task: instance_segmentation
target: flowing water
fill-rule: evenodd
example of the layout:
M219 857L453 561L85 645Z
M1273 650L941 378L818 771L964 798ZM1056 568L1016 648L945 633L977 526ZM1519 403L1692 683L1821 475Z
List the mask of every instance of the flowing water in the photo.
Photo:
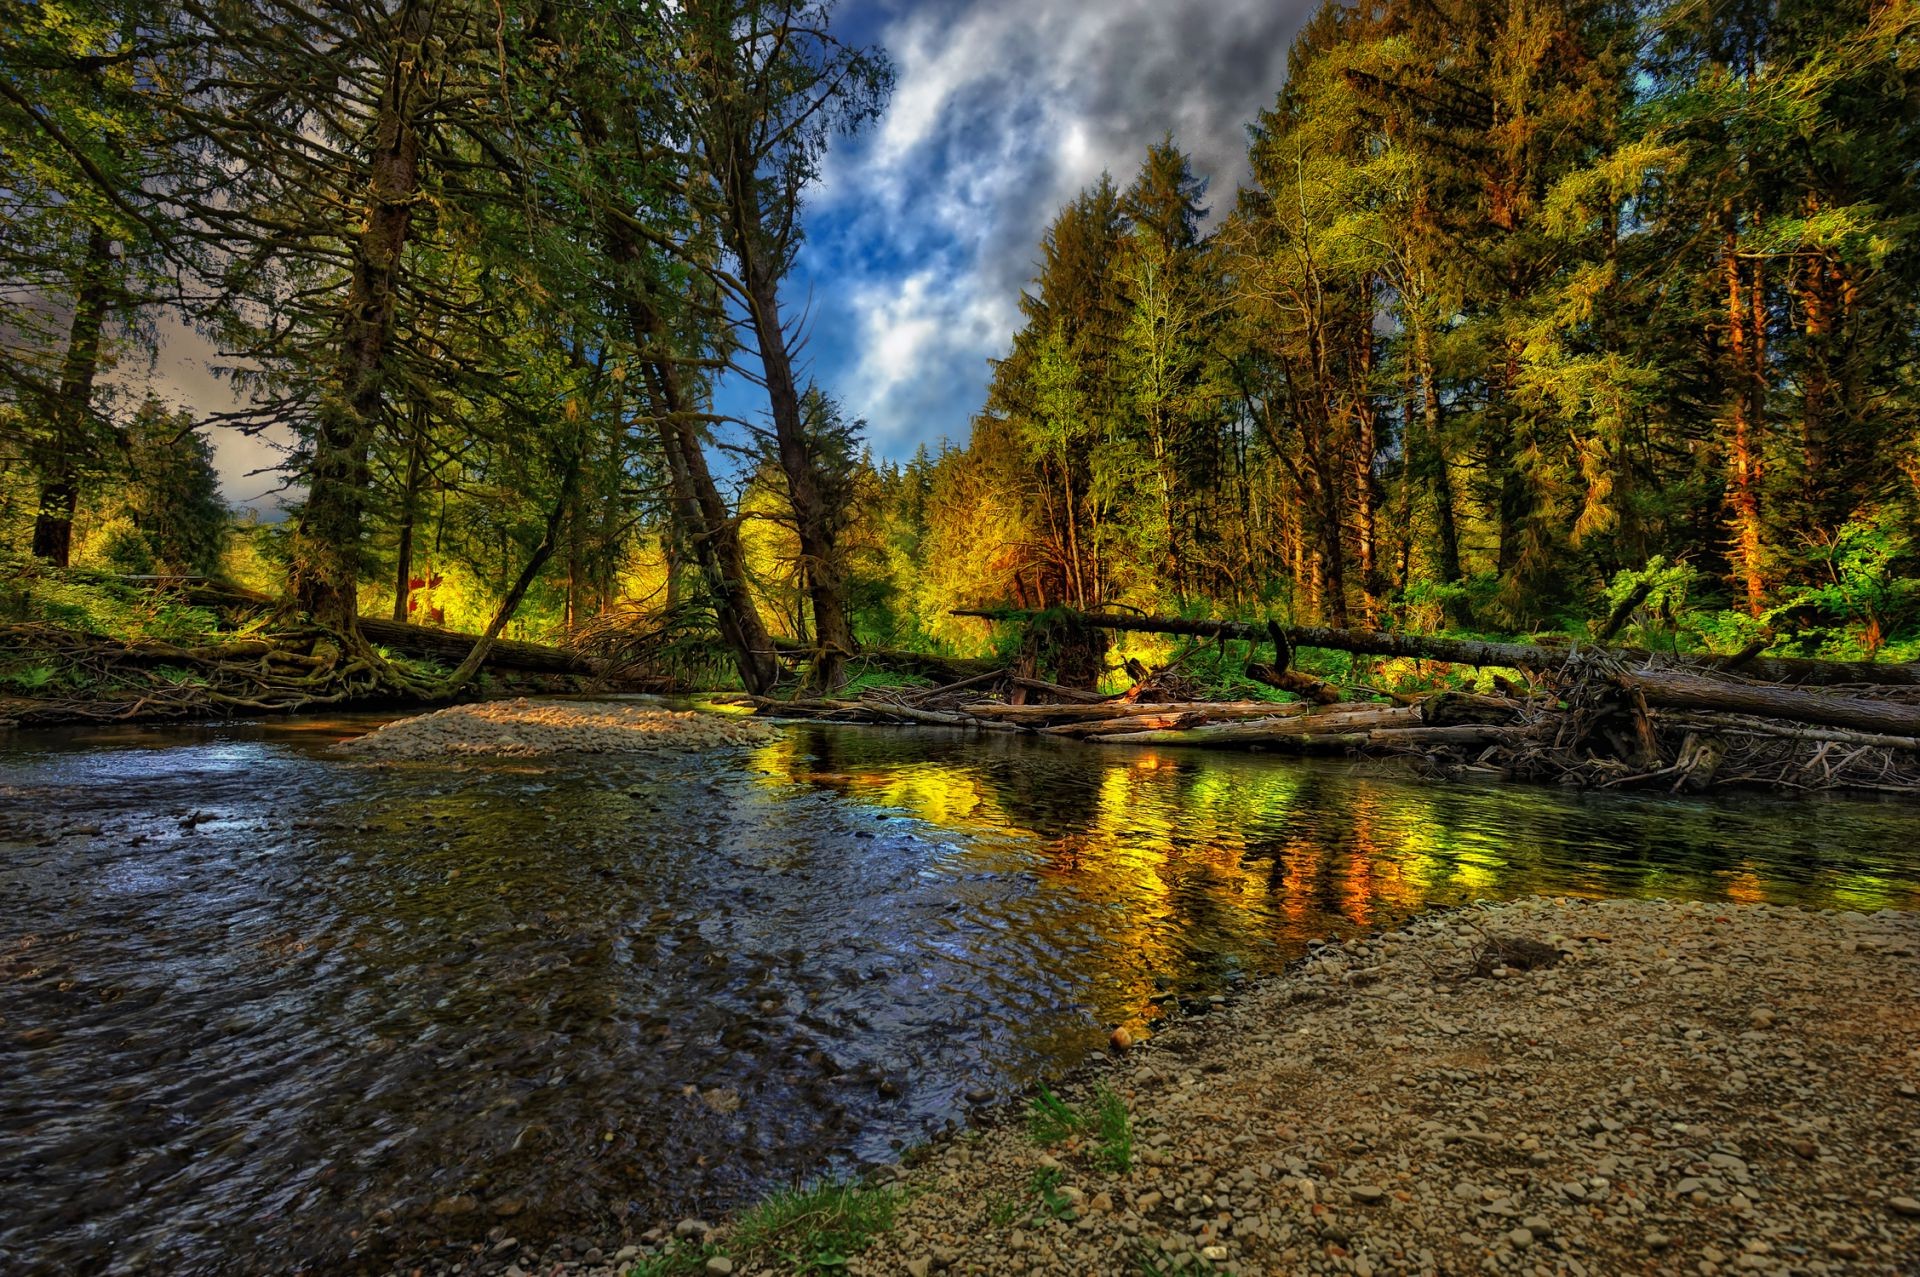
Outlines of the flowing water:
M282 725L22 734L0 741L0 1272L64 1274L141 1268L173 1274L381 1270L506 1226L523 1239L615 1238L684 1212L717 1210L800 1176L892 1157L990 1095L1002 1099L1098 1050L1108 1030L1282 966L1313 936L1383 925L1429 905L1539 892L1761 900L1861 909L1920 906L1920 846L1912 807L1847 800L1675 800L1418 780L1299 760L893 729L792 727L767 746L727 754L476 765L366 764L326 749L366 724L340 718Z

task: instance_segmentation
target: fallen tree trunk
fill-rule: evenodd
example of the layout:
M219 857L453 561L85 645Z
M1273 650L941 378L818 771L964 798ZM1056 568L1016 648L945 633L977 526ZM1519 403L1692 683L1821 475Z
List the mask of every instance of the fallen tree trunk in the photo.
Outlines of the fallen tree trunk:
M359 619L360 632L372 642L415 655L447 659L456 664L469 658L482 636L365 616ZM496 637L485 655L486 666L542 673L590 675L595 672L595 664L580 654L567 649Z
M1665 671L1622 674L1613 680L1623 688L1642 694L1650 706L1727 712L1897 736L1920 736L1920 705L1772 686L1718 680Z
M1089 737L1103 741L1148 744L1187 744L1223 747L1236 747L1312 738L1331 745L1345 744L1350 736L1382 728L1422 726L1417 707L1386 706L1382 707L1351 707L1269 716L1242 722L1207 723L1182 729L1136 730L1130 725L1121 730Z
M1362 654L1536 670L1554 670L1564 664L1573 649L1376 631L1306 626L1272 626L1239 622L1097 613L1066 612L1067 617L1086 625L1123 632L1268 641L1276 628L1291 645ZM1743 675L1770 682L1815 685L1862 684L1920 685L1920 664L1890 664L1702 654L1678 656L1627 648L1606 648L1589 645L1581 650L1602 651L1623 661L1662 667L1693 665L1740 670ZM1049 614L1015 609L955 609L951 615L1025 624Z
M1099 703L1019 705L988 703L968 705L968 712L978 716L1028 725L1085 722L1201 710L1210 720L1265 717L1305 712L1308 707L1302 704L1284 704L1254 701L1220 702L1157 702L1153 703L1111 701Z

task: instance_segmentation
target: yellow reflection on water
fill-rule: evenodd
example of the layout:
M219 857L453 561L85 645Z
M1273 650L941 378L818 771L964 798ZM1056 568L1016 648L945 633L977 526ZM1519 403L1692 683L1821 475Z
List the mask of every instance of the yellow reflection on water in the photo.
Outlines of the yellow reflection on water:
M1725 824L1725 811L1705 805L1590 804L1550 791L1424 783L1277 760L1110 746L1063 746L1004 740L913 742L906 738L829 729L795 731L755 750L752 763L762 785L819 787L908 814L932 826L983 837L956 841L956 855L993 861L1014 849L1022 866L1070 896L1093 920L1103 954L1098 965L1121 1000L1138 1008L1149 995L1148 974L1176 968L1180 954L1269 951L1333 928L1385 926L1428 905L1540 892L1576 895L1675 895L1753 901L1809 898L1863 909L1916 901L1912 889L1872 875L1831 873L1810 887L1803 875L1781 872L1792 859L1785 851L1771 863Z

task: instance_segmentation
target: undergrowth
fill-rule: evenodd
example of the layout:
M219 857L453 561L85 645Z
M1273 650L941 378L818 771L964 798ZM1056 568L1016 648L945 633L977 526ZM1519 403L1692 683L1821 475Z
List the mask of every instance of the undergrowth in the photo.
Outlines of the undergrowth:
M1130 1115L1123 1099L1104 1083L1095 1089L1087 1106L1075 1108L1043 1086L1029 1107L1029 1134L1041 1146L1056 1145L1078 1138L1089 1141L1095 1162L1118 1175L1131 1171L1133 1156L1133 1136Z
M905 1196L903 1190L828 1180L775 1193L736 1218L721 1244L671 1244L659 1254L644 1258L628 1271L628 1277L677 1277L704 1272L709 1258L724 1254L739 1263L779 1266L784 1273L808 1274L844 1271L849 1260L890 1227Z

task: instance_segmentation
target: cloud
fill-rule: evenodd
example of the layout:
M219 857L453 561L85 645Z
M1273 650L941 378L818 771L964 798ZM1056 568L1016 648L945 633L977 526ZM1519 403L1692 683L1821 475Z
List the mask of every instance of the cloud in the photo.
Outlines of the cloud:
M1314 6L1306 0L1207 0L1181 4L1160 0L981 0L971 4L893 5L878 20L878 38L894 58L898 84L887 110L868 132L831 150L808 217L811 239L798 279L817 298L815 365L855 415L866 417L877 450L898 457L939 436L961 439L984 397L989 359L1002 353L1018 321L1017 297L1032 275L1040 236L1060 206L1106 170L1125 186L1148 147L1170 131L1214 184L1211 204L1225 206L1245 171L1245 125L1272 101L1283 81L1287 47Z
M1148 146L1170 131L1214 184L1210 203L1224 209L1244 172L1245 125L1273 100L1284 79L1286 51L1316 0L846 0L836 26L850 41L882 43L896 63L896 88L886 111L864 135L835 142L805 213L809 239L789 291L795 313L808 312L808 371L867 423L877 453L899 459L943 437L962 443L985 396L990 359L1003 354L1019 320L1018 297L1033 273L1040 235L1061 205L1105 170L1126 185ZM209 371L217 354L196 332L169 323L155 367L127 380L204 415L238 407L232 387ZM225 494L232 503L277 509L276 477L251 473L278 461L283 441L213 431ZM750 416L755 398L745 384L723 388L726 404Z

